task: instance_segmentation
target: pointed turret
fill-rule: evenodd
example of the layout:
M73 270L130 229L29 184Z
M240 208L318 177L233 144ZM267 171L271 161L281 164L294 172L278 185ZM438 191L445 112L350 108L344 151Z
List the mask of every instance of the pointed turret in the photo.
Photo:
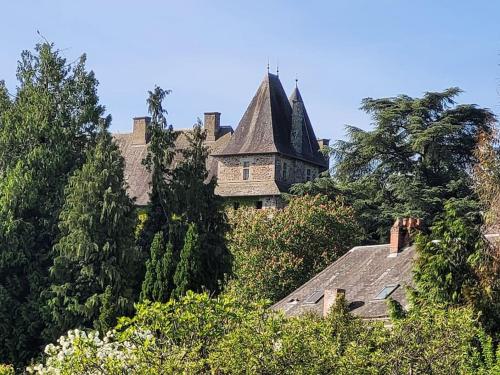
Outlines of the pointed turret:
M289 147L291 114L291 108L279 78L275 75L268 73L264 78L240 122L231 140L227 146L219 155L251 154L264 153L272 153L288 151Z
M322 167L326 166L325 161L319 150L319 146L317 142L300 94L296 87L289 101L277 75L267 73L259 87L226 148L216 155L226 155L277 153L311 162Z
M295 152L299 154L304 159L318 163L316 164L324 165L327 163L319 150L320 148L305 107L303 99L297 86L296 85L289 99L290 104L292 108L292 125L291 142Z

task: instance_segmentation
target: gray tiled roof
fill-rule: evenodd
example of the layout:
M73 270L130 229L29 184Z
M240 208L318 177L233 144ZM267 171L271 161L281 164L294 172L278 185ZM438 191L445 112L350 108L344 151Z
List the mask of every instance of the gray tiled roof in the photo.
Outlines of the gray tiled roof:
M292 146L291 140L292 120L292 107L277 75L267 73L240 122L227 146L216 155L224 155L278 153L310 162L325 168L329 165L319 150L319 146L306 112L303 127L303 153L296 152ZM295 99L303 101L297 89L292 95Z
M389 256L389 244L384 245L362 246L355 247L324 270L282 300L275 304L272 308L284 311L286 315L291 316L299 315L309 311L322 314L323 308L323 297L314 303L304 303L306 299L316 291L322 292L326 289L340 288L345 290L347 300L350 305L352 313L363 318L374 319L387 318L388 314L386 300L375 300L376 295L387 285L399 285L390 296L404 306L407 305L404 287L412 285L412 264L416 253L414 246L405 248L395 257Z
M148 144L134 144L132 133L124 134L112 134L116 141L125 160L125 179L128 185L128 193L131 198L134 198L137 205L142 206L146 205L149 201L149 194L151 177L142 163L142 160L146 157ZM231 136L232 132L232 128L228 126L223 126L219 138L215 141L206 143L210 154L215 152L225 147ZM178 135L175 144L176 154L173 161L174 166L182 160L182 155L180 151L188 146L187 133L191 130L176 130ZM217 163L210 155L207 160L207 167L209 170L209 178L217 175Z

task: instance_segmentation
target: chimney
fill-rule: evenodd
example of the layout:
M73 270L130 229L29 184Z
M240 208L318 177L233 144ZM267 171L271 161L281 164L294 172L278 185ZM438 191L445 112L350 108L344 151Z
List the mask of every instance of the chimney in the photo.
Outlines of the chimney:
M329 145L329 141L331 140L327 139L317 139L320 149L324 148L322 147L328 147Z
M220 117L221 113L217 112L208 112L204 113L204 125L206 132L206 140L209 141L216 141L218 137L220 128Z
M132 145L145 145L149 140L149 129L148 129L151 118L145 116L143 117L137 117L133 118L133 122Z
M411 229L419 229L421 226L421 220L413 218L397 218L390 230L390 256L397 256L397 255L403 247L410 245L410 233Z
M342 296L346 297L345 296L345 289L335 288L331 288L333 289L325 289L324 291L323 302L323 317L327 316L332 306L336 304L337 300Z

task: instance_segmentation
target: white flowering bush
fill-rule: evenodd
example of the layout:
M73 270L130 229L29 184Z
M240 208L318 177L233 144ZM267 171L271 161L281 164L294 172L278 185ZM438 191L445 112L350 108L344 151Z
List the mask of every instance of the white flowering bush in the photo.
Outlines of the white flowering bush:
M134 350L134 346L128 342L120 342L115 339L114 332L109 332L101 339L97 331L87 332L76 329L68 332L67 335L60 337L56 344L48 344L44 350L46 362L30 366L26 369L29 374L55 374L59 375L72 374L118 374L129 373L132 369L135 359Z

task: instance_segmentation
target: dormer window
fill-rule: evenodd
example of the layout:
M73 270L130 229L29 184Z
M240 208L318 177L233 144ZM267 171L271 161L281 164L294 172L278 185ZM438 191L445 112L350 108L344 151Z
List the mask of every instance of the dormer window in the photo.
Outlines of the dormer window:
M249 180L250 174L250 162L248 161L244 161L243 164L243 180Z

